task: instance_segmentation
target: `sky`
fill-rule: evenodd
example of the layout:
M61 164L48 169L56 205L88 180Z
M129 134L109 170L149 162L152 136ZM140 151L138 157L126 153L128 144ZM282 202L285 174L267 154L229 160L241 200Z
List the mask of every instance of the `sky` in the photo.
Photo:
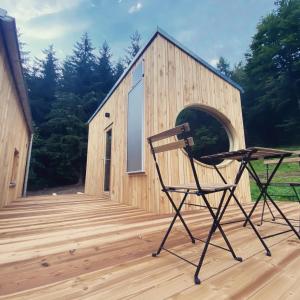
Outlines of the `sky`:
M79 40L83 32L88 32L95 48L99 48L103 42L107 41L112 50L114 62L124 55L124 50L129 44L129 37L136 29L142 34L142 44L146 43L158 26L209 63L215 66L220 56L224 56L232 66L242 60L248 49L252 37L255 33L257 24L262 18L274 9L274 0L0 0L0 7L6 9L9 15L16 18L17 27L22 34L21 38L26 44L25 50L29 50L31 57L42 57L42 50L53 44L57 55L61 59L71 54L74 43Z

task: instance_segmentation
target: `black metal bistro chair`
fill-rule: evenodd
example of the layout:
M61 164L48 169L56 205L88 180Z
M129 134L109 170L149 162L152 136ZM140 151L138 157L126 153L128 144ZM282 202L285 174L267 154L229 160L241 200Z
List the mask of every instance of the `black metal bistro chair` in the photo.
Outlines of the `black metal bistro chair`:
M214 184L207 186L200 184L191 151L191 146L194 145L193 138L189 136L190 128L188 123L183 124L147 138L148 140L155 163L162 190L166 195L171 204L174 209L175 213L174 217L156 253L151 254L154 257L158 256L163 249L176 256L190 263L196 267L194 278L195 284L200 284L199 273L201 268L211 239L217 228L219 230L222 236L228 247L229 248L218 247L230 252L235 260L242 261L242 258L237 257L220 223L223 215L229 201L233 194L232 190L237 185L233 184ZM193 194L202 198L213 220L211 227L202 252L200 256L198 264L195 264L167 249L164 246L167 239L177 218L179 218L183 225L192 243L195 243L195 240L204 241L193 236L181 213L181 210L189 194ZM194 179L194 183L175 185L169 185L164 183L158 162L157 155L163 152L179 149L184 148L187 154L190 164ZM217 207L212 207L207 197L208 194L216 193L221 191L220 201ZM172 137L177 135L181 135L182 139L159 146L154 146L153 143ZM184 196L177 207L171 196L171 193L182 193ZM229 196L225 201L225 196L227 191L229 192ZM221 208L222 210L222 216L220 216ZM222 208L223 203L224 205L223 210Z

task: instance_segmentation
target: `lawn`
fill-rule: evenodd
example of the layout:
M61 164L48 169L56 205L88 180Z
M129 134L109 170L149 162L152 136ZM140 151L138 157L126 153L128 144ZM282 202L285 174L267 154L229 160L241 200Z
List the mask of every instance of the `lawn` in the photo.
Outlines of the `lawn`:
M279 168L272 182L284 183L285 182L300 182L300 163L283 163ZM268 190L270 195L274 195L274 200L297 201L294 191L289 187L279 186L281 187L274 186L270 186ZM252 162L254 168L261 178L266 179L266 165L264 165L263 160L259 160ZM252 200L256 199L259 194L259 190L255 182L251 179L250 183ZM283 147L283 149L294 150L300 150L300 146L296 146L292 147ZM270 165L269 168L269 175L275 165ZM296 187L298 194L300 196L300 187Z

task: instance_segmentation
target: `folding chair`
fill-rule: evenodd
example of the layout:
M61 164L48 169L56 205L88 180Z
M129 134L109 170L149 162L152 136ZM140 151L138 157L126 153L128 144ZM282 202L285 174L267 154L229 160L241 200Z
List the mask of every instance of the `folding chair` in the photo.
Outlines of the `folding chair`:
M191 146L194 145L193 138L189 136L190 127L188 123L183 124L147 138L148 140L155 163L162 190L166 195L172 206L174 208L175 214L157 251L151 255L155 257L159 255L162 249L188 262L196 267L194 278L195 284L200 284L200 280L198 276L204 260L209 244L213 245L210 241L217 228L218 228L229 249L220 246L216 246L230 252L235 260L242 261L242 257L237 257L220 223L224 213L220 216L222 205L225 203L223 210L225 210L230 199L233 194L230 190L237 185L231 184L219 184L206 186L200 185L191 150ZM169 185L164 183L158 162L157 155L163 152L179 149L184 148L187 153L194 179L194 183L175 185ZM181 214L181 210L189 194L193 194L202 198L207 208L213 219L213 221L206 241L194 237L191 232ZM205 242L204 248L200 256L198 264L195 264L167 249L163 247L178 216L193 244L197 240ZM220 202L219 202L218 207L213 208L210 204L206 196L208 194L216 193L221 192ZM158 146L154 146L153 143L172 137L178 135L183 139ZM183 197L178 206L177 207L170 194L171 193L183 193ZM227 191L230 193L229 198L225 201L225 197Z

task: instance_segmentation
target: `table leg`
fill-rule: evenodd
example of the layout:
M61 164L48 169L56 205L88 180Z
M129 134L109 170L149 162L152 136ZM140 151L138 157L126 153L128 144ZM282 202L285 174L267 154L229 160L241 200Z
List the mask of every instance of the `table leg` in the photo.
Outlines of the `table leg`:
M247 225L248 221L251 217L257 206L262 197L266 195L267 193L268 186L269 186L274 176L282 162L285 156L286 155L282 155L279 160L277 164L273 170L266 183L267 184L262 184L262 183L259 177L253 167L250 161L248 162L249 168L247 165L246 167L249 173L254 180L258 186L260 190L260 194L257 199L250 212L248 216L248 217L243 225L244 227Z
M247 169L254 180L259 187L261 192L255 203L252 208L244 224L244 226L246 226L257 206L257 205L262 198L263 197L265 197L266 201L270 201L278 212L298 238L300 240L300 236L298 232L291 223L286 217L279 207L269 194L267 190L274 176L282 162L285 156L285 155L281 156L281 157L278 162L267 181L266 184L262 184L261 181L258 176L250 162L249 163L250 168L247 167ZM272 215L274 219L274 215L272 214Z
M291 229L295 234L298 238L299 240L300 238L300 236L298 232L295 228L291 223L288 218L287 218L279 207L269 194L266 191L266 195L270 201L279 213L283 219L284 219Z
M230 194L226 203L220 215L220 219L222 218L229 203L232 197L233 197L239 208L242 212L246 220L248 219L249 223L257 237L259 239L266 251L266 256L271 256L271 253L269 249L259 233L256 228L252 221L248 217L246 212L234 193L237 187L233 187L235 188L230 189ZM248 162L249 156L248 159L243 161L242 161L235 180L235 183L237 186L242 176ZM224 183L227 184L226 180L217 167L214 164L214 167L217 172Z

